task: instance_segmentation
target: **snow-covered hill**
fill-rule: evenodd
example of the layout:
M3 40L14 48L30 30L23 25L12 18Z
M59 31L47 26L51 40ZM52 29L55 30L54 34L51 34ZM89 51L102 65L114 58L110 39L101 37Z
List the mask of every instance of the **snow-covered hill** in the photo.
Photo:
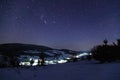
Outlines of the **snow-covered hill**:
M33 63L32 65L34 66L38 65L38 61L41 61L40 57L44 57L45 63L46 65L53 64L64 63L72 61L74 61L74 58L81 59L79 58L83 59L86 55L90 54L87 52L79 51L75 51L67 49L54 49L49 47L38 45L29 44L15 43L9 43L5 44L0 44L0 67L7 66L13 66L13 64L11 63L13 60L13 63L17 63L15 65L17 64L18 65L30 66L31 64L30 63L33 59Z
M4 68L0 69L0 80L120 80L120 63L113 63L99 64L95 64L95 62L91 61L90 62L84 61L79 61L79 62L60 64L52 65L37 67L21 68Z

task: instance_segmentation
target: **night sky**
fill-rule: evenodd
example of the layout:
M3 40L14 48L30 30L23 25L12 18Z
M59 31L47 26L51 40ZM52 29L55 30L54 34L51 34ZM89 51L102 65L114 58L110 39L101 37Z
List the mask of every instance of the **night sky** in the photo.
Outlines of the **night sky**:
M5 43L24 43L42 45L48 46L54 48L63 48L75 50L88 50L92 48L94 46L98 44L102 44L102 42L105 38L109 40L109 44L116 41L116 39L120 38L120 0L0 0L0 44Z

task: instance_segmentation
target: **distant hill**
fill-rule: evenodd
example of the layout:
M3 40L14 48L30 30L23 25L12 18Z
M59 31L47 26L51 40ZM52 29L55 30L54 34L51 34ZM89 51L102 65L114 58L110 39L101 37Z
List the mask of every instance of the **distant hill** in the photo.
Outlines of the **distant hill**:
M62 49L59 51L63 51L67 54L74 55L78 54L78 51L75 51L67 49Z
M29 44L15 43L9 43L5 44L0 44L0 53L4 54L7 53L7 54L10 53L10 54L19 53L23 51L30 50L37 50L38 51L45 50L43 51L48 50L52 50L52 48L44 46L38 45Z
M42 53L40 52L44 51L45 56L50 57L48 56L53 56L53 57L57 55L58 56L59 55L60 56L61 55L67 57L71 56L69 55L75 55L80 53L77 51L75 51L67 49L55 49L45 46L37 45L29 44L15 43L7 43L5 44L0 44L0 54L7 55L36 55L36 56L40 54L38 53Z

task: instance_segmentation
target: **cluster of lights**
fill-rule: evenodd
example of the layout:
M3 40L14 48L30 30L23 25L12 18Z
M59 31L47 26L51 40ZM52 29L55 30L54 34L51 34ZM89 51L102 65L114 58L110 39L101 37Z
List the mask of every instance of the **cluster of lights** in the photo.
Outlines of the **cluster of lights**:
M20 62L19 65L27 66L31 66L30 62L32 60L35 62L31 65L33 66L37 66L38 64L38 59L34 59L30 58L29 60L31 60L27 62ZM62 60L53 60L47 61L46 59L45 64L49 65L47 64L53 64L62 63L66 63L68 61L66 60L60 59Z
M68 62L68 60L72 59L68 57L65 59L53 60L46 60L45 63L46 65L51 64L64 63ZM31 66L30 61L33 60L33 62L32 66L37 66L38 64L38 60L40 59L37 59L29 58L29 60L25 62L24 61L19 63L21 64L19 65ZM73 57L79 58L83 56L91 55L91 53L87 54L89 53L81 53L83 54L79 54Z

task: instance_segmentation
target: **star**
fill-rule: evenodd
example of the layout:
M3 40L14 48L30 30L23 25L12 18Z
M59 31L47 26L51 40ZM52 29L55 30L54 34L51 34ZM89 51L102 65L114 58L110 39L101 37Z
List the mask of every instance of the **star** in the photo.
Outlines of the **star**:
M3 5L0 5L1 10L3 7Z
M31 0L33 2L36 0Z
M55 22L57 21L52 21L53 24L57 23Z
M47 20L43 20L44 24L47 24Z
M15 18L16 20L20 18L18 17L17 15Z
M30 6L28 5L25 7L28 9L30 9Z

